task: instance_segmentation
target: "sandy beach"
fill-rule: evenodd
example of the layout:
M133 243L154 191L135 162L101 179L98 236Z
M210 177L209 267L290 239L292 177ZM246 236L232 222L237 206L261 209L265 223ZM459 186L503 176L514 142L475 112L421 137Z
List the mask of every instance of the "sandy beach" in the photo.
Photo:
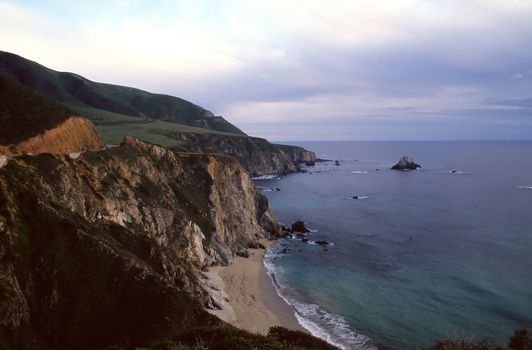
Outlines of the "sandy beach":
M277 295L276 291L263 263L263 258L266 251L262 249L249 249L250 258L235 257L233 264L229 266L214 266L205 274L207 278L206 283L213 297L223 310L208 310L213 314L236 327L260 334L267 334L269 328L275 325L307 332L304 328L299 325L291 307ZM266 240L261 242L266 248L275 242Z

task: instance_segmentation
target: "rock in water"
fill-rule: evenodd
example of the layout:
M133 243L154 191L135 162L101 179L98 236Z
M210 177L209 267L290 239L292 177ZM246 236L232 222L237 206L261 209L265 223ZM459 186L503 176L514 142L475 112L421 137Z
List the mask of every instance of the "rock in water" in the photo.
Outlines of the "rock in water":
M394 165L391 169L394 170L415 170L421 167L420 165L414 162L413 158L406 156L402 156L398 163Z
M299 220L298 220L291 225L291 231L293 232L297 232L306 233L311 232L305 226L304 222Z

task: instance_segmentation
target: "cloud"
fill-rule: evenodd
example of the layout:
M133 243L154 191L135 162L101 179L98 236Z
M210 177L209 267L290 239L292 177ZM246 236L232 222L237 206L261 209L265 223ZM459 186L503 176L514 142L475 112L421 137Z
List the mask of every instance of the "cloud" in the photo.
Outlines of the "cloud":
M528 108L532 109L532 98L524 98L522 99L504 99L506 100L488 99L486 102L487 105L503 106L514 107L523 108L527 109Z

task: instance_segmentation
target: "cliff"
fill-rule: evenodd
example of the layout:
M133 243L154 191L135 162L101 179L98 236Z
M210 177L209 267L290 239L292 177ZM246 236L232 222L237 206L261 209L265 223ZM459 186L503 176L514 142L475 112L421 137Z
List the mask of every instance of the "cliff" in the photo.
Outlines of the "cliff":
M299 170L299 166L301 162L315 161L316 157L314 153L303 148L295 146L279 145L273 144L264 139L252 137L234 137L223 135L204 134L194 133L178 133L173 136L182 142L179 146L174 147L175 150L190 152L207 153L226 154L240 161L246 170L253 176L257 176L266 174L295 172Z
M66 108L29 89L22 85L8 79L0 77L0 122L3 126L0 130L0 155L10 156L30 153L34 154L43 153L69 153L100 149L104 147L98 131L94 125L86 119L78 116Z
M285 145L273 144L278 148L288 155L293 161L297 163L314 162L317 160L315 153L307 150L302 147L290 145Z
M101 348L112 345L124 347L148 346L161 339L173 339L195 327L218 326L220 322L204 310L210 300L200 281L200 271L212 264L228 264L235 251L257 245L257 239L279 235L279 226L265 199L257 190L241 165L230 157L179 153L127 137L120 146L104 151L82 153L77 159L64 155L23 156L11 159L0 170L0 341L4 349Z
M72 116L52 129L46 130L37 135L15 144L0 145L0 154L10 156L31 153L31 154L50 153L76 153L85 151L102 149L104 146L99 136L98 130L90 121L82 117Z

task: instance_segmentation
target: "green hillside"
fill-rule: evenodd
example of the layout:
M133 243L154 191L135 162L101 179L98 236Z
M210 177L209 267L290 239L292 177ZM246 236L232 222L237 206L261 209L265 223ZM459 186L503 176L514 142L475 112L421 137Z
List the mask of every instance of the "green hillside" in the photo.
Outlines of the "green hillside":
M209 134L221 136L239 137L248 137L245 135L225 132L176 123L162 120L146 119L138 118L89 107L83 107L78 105L66 104L70 109L88 118L96 125L100 132L103 139L106 144L120 144L125 136L130 135L142 140L169 148L178 150L182 150L185 142L178 138L176 134L186 133Z
M129 87L94 82L74 73L60 72L47 68L37 63L11 53L0 51L0 75L6 76L34 89L56 101L67 104L71 107L76 106L97 109L139 119L153 119L236 134L245 135L242 131L221 117L216 117L210 112L197 105L180 98L161 94L155 94ZM109 116L104 113L100 113L102 120ZM109 121L118 121L112 117Z
M7 145L19 142L40 133L44 130L53 128L74 113L64 106L55 102L25 86L13 80L0 76L0 144Z

